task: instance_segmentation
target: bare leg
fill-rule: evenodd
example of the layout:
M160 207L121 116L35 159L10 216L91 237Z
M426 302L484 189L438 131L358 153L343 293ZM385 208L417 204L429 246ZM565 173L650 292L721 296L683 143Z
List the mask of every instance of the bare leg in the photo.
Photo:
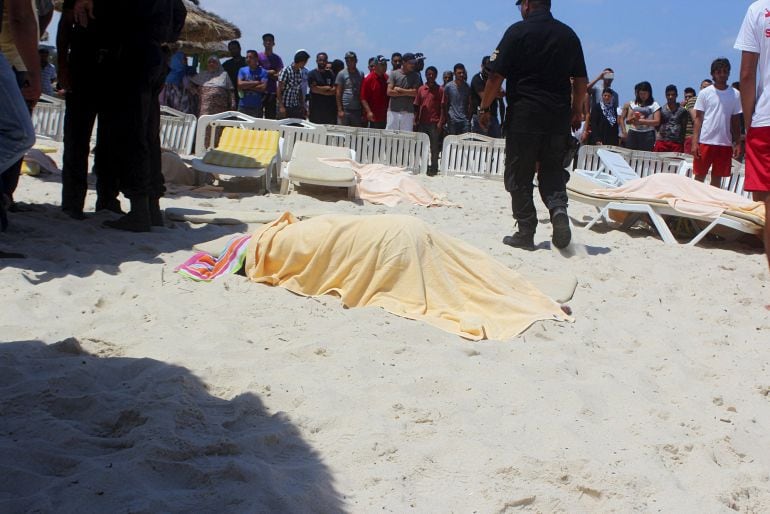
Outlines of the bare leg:
M705 182L706 176L707 175L694 175L695 180L696 180L700 182Z
M718 188L721 188L722 178L718 176L715 176L712 174L710 181L711 186Z
M768 265L770 268L770 224L767 219L768 215L770 215L770 192L753 192L753 198L755 201L764 202L765 206L765 215L766 219L764 231L764 245L765 251L768 261ZM770 305L766 305L765 308L770 311Z

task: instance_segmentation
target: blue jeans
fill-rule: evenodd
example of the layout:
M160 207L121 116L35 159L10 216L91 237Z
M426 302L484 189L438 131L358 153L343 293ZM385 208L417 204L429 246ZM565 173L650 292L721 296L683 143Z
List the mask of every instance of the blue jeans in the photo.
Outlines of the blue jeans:
M465 120L459 121L454 121L450 120L447 124L447 133L450 135L462 135L466 133L470 132L470 125L469 121Z
M0 174L17 162L35 144L35 134L28 108L20 92L15 73L1 52L0 54L0 105Z

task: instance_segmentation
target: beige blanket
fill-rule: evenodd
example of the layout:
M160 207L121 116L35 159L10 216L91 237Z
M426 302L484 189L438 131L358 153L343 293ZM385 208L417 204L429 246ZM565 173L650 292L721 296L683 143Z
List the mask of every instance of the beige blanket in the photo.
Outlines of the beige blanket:
M431 207L436 206L459 207L427 188L409 172L405 169L381 164L362 164L349 159L318 159L326 164L337 167L353 169L358 177L357 194L358 198L376 204L380 204L392 207L403 201L422 206Z
M377 306L399 316L422 321L472 340L485 339L505 340L520 334L535 322L543 320L571 320L556 303L518 274L474 247L435 230L419 219L400 215L361 216L349 215L325 215L300 222L289 212L256 231L246 252L245 273L253 281L282 287L303 296L337 295L346 307Z
M643 201L652 199L665 201L674 209L684 214L715 219L722 215L726 211L733 211L750 215L756 217L764 224L766 215L763 203L752 201L737 194L711 186L683 176L672 174L662 173L631 181L617 188L599 189L591 192L595 195L613 199Z

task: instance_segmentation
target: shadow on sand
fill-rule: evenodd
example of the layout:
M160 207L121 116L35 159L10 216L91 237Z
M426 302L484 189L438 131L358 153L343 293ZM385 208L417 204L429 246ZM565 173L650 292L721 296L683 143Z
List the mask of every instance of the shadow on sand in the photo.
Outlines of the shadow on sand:
M37 204L22 212L14 213L12 223L7 232L0 234L0 251L24 254L25 259L0 259L0 267L14 267L25 271L25 277L33 284L42 283L67 276L87 277L98 271L111 275L118 275L121 265L128 262L163 263L162 254L192 249L194 245L238 232L248 231L246 224L222 226L167 222L165 227L155 228L149 233L128 233L102 227L103 221L116 218L116 214L108 212L91 213L86 220L74 221L61 211L59 206L50 204Z
M188 369L149 359L95 356L84 351L77 340L71 339L49 346L39 341L0 343L0 476L0 511L8 513L23 512L331 512L344 512L343 502L335 488L332 476L318 454L302 438L285 413L269 414L257 396L245 393L228 401L210 395L205 384Z

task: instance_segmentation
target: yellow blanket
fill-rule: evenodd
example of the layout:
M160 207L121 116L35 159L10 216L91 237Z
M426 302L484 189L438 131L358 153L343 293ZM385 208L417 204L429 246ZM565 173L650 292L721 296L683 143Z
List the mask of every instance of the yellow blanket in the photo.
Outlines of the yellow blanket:
M504 340L520 334L536 321L545 320L570 321L556 302L547 297L515 272L468 244L440 233L416 218L399 215L362 216L346 215L325 215L299 222L290 212L258 230L252 238L246 256L245 270L247 277L256 282L277 285L304 296L335 294L346 307L378 306L396 315L425 322L472 340L489 339Z

